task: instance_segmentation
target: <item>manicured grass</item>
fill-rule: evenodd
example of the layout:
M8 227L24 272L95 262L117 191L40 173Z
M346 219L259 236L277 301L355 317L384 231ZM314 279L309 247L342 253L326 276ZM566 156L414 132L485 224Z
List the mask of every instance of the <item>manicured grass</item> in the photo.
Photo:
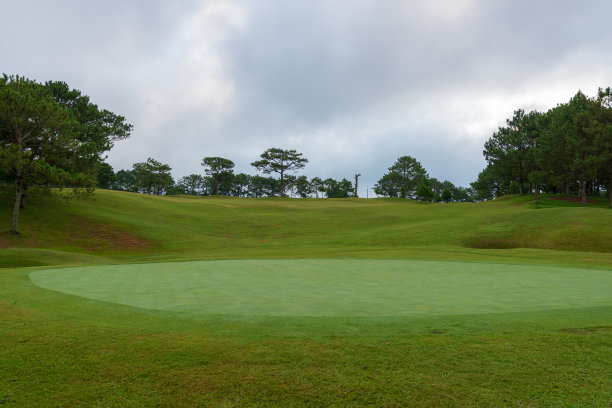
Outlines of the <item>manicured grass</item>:
M22 236L0 235L0 366L0 406L22 407L109 406L314 406L413 406L608 407L612 398L612 290L612 212L603 202L583 208L576 204L545 199L537 209L531 197L510 197L486 203L429 205L399 200L318 200L155 197L98 190L94 199L70 201L33 196L21 220ZM11 201L0 201L0 219L10 220Z
M471 314L529 311L612 305L612 274L606 270L480 263L395 260L301 260L246 260L186 262L80 267L56 270L50 269L32 272L29 277L33 283L44 288L98 300L157 310L212 314L280 316L393 316Z

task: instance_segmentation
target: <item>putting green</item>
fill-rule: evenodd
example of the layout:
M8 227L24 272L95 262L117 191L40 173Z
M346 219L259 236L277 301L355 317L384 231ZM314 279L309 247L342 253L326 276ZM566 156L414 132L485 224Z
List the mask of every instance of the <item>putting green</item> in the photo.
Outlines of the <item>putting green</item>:
M92 299L157 310L214 314L287 316L404 316L430 314L457 314L488 313L596 306L612 304L612 272L605 270L499 264L400 260L299 260L249 260L209 261L80 267L32 272L29 277L34 284L44 288Z

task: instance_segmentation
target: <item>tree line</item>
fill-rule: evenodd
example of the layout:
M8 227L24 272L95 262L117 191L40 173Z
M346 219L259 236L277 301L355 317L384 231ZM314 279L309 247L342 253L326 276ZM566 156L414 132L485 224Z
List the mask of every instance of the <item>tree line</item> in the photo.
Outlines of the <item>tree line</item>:
M299 198L339 198L358 197L358 178L361 174L355 174L353 182L345 178L338 180L332 178L308 177L304 175L288 174L303 168L308 160L295 150L285 150L278 148L270 148L260 155L260 159L250 164L265 174L277 173L277 177L240 173L234 174L235 163L230 159L219 157L203 157L201 164L204 169L204 174L190 174L175 181L171 175L172 167L149 157L147 161L133 164L131 169L114 172L109 164L103 162L99 169L98 186L102 188L159 195L176 195L180 194L204 196L218 195L244 197L268 197L287 196ZM401 156L374 187L375 194L387 197L410 198L430 202L472 201L473 190L462 187L457 187L449 181L442 182L429 176L420 163L410 156Z
M506 125L499 128L485 143L483 153L488 165L478 176L477 180L471 185L478 199L488 199L507 194L525 194L554 193L566 195L577 195L581 198L582 206L586 204L588 195L599 195L605 192L612 202L612 89L599 89L597 96L589 97L580 91L567 102L559 105L545 112L517 110L511 119L507 119Z
M134 163L131 170L120 170L115 173L109 164L103 163L99 170L99 187L110 189L160 195L175 195L179 194L205 196L217 195L243 197L271 197L286 196L304 198L313 197L344 198L358 196L352 182L346 179L338 180L330 178L324 179L317 177L309 179L303 175L287 174L304 167L308 160L294 150L285 150L278 148L271 148L262 153L260 160L253 162L251 165L265 174L277 173L278 177L240 173L234 173L235 164L232 160L220 157L203 157L201 164L204 169L204 174L190 174L175 181L171 175L171 167L152 158L148 158L146 162Z

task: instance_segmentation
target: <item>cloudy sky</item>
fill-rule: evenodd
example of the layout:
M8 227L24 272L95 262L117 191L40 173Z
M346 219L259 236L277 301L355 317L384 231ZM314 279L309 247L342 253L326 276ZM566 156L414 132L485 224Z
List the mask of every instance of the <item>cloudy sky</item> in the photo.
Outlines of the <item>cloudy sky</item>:
M234 160L237 172L257 173L250 165L269 146L297 150L310 160L302 174L340 179L360 172L360 195L377 181L398 156L409 155L419 160L433 177L467 187L485 165L482 155L483 142L518 108L544 110L566 101L579 90L593 96L598 88L612 86L612 31L609 26L612 4L609 0L403 0L104 0L0 0L3 18L0 27L0 73L17 74L41 81L61 80L89 95L95 104L124 116L135 126L131 138L118 143L107 158L116 171L151 157L172 165L174 178L202 172L201 159L206 156L221 156Z

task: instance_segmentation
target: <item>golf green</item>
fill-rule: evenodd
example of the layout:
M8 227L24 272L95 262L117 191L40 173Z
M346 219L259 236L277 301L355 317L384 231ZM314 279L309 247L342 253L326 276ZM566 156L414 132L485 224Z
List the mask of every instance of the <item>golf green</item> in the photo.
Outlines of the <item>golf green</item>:
M80 267L35 271L29 274L31 281L39 287L96 300L158 310L211 314L286 316L403 316L433 314L472 314L586 307L612 304L612 272L605 270L525 265L401 260L348 260L296 259L292 260L229 260Z

